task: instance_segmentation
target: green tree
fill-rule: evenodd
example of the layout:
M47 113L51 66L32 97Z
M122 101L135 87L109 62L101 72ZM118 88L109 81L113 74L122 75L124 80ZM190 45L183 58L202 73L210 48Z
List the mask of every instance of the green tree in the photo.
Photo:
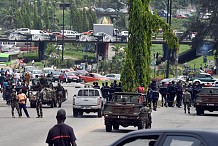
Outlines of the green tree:
M150 3L151 0L129 0L129 35L130 33L128 44L128 49L126 49L126 57L123 72L122 70L121 80L124 86L124 90L130 91L134 91L138 85L139 86L142 82L146 87L150 83L151 77L150 73L151 73L150 69L151 57L151 51L150 49L152 44L151 41L153 32L157 32L159 28L162 28L164 32L163 36L167 43L170 48L179 48L178 43L178 38L174 35L173 31L167 23L156 15L152 15L149 9Z

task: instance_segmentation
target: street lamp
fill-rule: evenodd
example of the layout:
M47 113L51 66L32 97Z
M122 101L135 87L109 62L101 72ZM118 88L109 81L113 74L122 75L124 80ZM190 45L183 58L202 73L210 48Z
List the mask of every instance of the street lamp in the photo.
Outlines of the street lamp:
M72 5L68 3L63 2L65 1L63 0L62 1L62 3L60 3L60 7L61 7L63 11L62 22L63 20L62 29L62 56L61 60L63 63L64 57L64 24L65 26L64 19L64 12L65 8L69 7Z

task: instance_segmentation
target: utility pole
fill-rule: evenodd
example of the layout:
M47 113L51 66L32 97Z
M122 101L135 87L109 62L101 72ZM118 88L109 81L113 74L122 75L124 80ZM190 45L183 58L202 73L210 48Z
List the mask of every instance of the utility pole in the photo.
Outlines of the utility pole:
M167 22L171 27L171 23L172 9L172 0L168 0L167 7ZM168 45L166 45L166 55L167 59L166 72L166 78L169 78L169 73L170 59L170 51L168 47Z

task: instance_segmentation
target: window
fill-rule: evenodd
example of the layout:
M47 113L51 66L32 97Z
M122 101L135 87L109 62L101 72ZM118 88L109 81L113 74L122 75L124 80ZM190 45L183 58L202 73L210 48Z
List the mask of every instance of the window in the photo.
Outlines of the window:
M89 90L89 96L94 96L94 90Z
M133 137L128 139L124 141L117 145L122 146L154 146L159 136L157 135L151 135L149 136L145 136Z
M167 136L167 137L164 142L163 146L203 146L203 145L200 140L194 137L188 136Z
M98 90L95 90L95 96L100 96Z

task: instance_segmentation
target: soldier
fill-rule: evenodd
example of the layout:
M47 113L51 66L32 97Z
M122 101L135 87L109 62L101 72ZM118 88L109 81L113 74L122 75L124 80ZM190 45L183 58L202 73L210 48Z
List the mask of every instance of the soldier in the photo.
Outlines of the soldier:
M122 89L122 85L120 81L117 86L115 88L115 92L123 92Z
M172 81L172 83L169 83L169 85L167 89L168 93L168 100L167 98L168 102L168 106L170 107L174 107L174 104L173 104L176 92L175 84L174 83L176 82Z
M190 114L191 100L191 95L188 90L189 89L186 89L183 95L183 99L184 109L185 114L186 112L186 107L188 110L189 115Z
M145 125L144 126L146 127L142 127L146 129L151 128L152 118L151 114L152 112L151 108L150 108L149 104L148 104L145 102L143 102L143 106L144 105L141 109L140 107L140 111L139 116L141 120L142 120Z
M41 83L42 87L46 87L48 83L47 84L47 80L43 74L40 79L40 85Z
M19 107L18 100L16 93L16 89L14 88L12 89L11 98L11 108L12 118L15 118L14 113L14 111L15 107L18 113L18 116L21 117L20 111Z
M110 93L109 100L110 102L115 91L114 84L112 82L110 85L109 93Z
M42 105L43 94L40 94L40 89L36 92L38 92L36 96L36 105L37 117L35 118L43 118Z
M177 103L176 105L179 109L181 107L182 97L183 93L182 84L180 80L177 84L176 89L176 96L177 94L176 101Z
M100 85L99 87L98 82L95 82L95 85L92 87L96 89L100 89Z
M107 100L105 101L109 101L109 93L110 87L108 86L108 82L106 82L104 87L103 88L103 93L102 91L103 97Z
M159 87L159 91L162 97L161 103L162 101L162 108L164 104L165 108L167 105L167 97L166 99L167 93L167 87L165 86L165 82L162 82L161 86Z
M57 103L59 104L58 107L61 107L63 95L64 89L61 85L62 84L58 83L57 90L56 89L57 95Z
M157 104L159 97L159 91L158 93L157 88L153 87L152 93L152 97L153 109L155 112L157 109Z

